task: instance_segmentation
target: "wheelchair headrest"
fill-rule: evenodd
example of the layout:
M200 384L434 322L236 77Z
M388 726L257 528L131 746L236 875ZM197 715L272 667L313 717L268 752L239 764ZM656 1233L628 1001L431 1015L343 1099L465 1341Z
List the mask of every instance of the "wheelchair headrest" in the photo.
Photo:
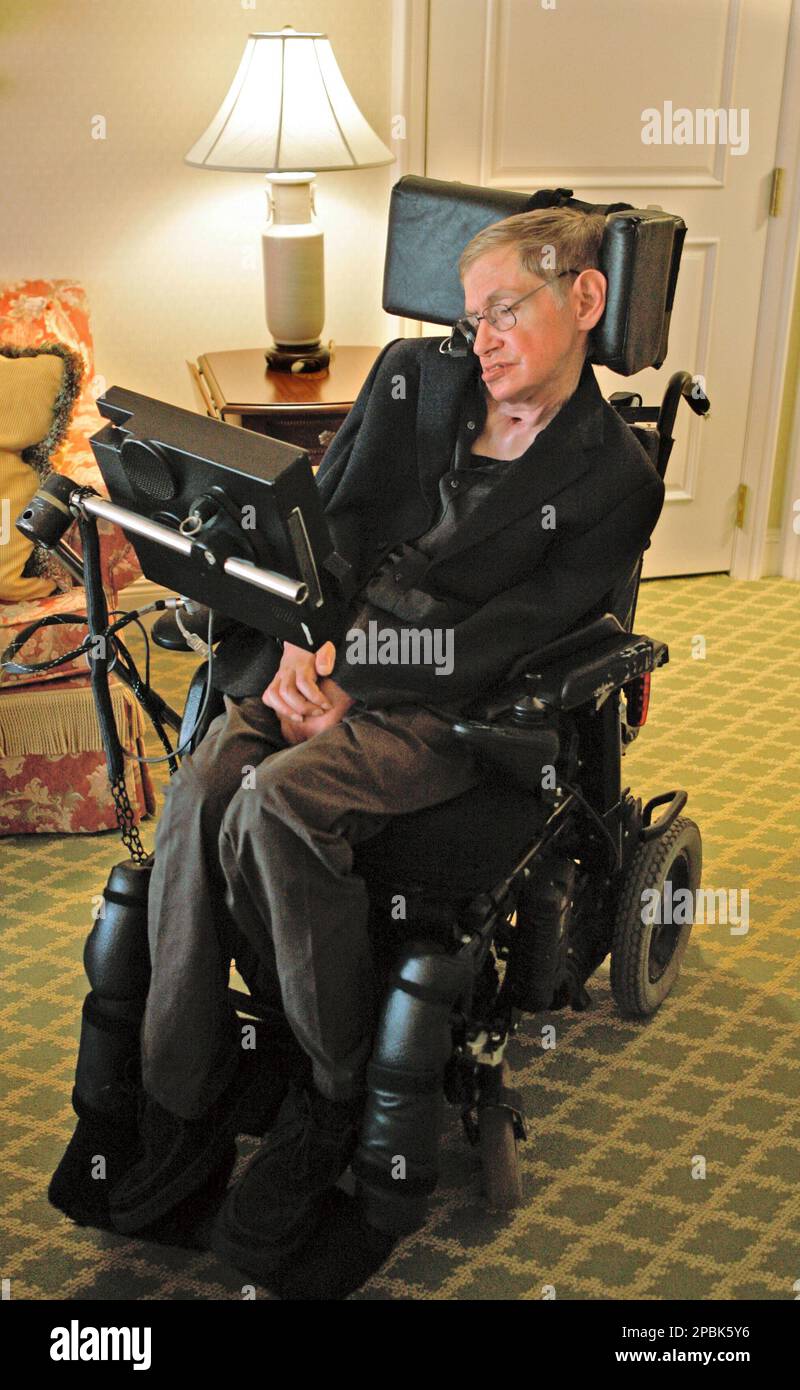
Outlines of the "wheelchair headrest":
M608 282L606 311L591 336L591 361L628 376L648 366L660 366L667 353L669 325L686 226L680 217L655 209L636 209L627 204L593 205L572 198L571 189L543 190L533 195L406 175L392 189L383 288L383 307L388 313L449 326L464 312L463 291L457 268L458 257L471 238L488 225L522 212L549 207L568 207L607 215L599 262Z

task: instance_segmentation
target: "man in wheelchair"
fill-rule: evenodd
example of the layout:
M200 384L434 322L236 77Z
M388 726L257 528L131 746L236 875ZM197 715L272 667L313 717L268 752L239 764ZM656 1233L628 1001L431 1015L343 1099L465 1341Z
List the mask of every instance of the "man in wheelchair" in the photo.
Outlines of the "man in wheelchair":
M354 1157L381 984L368 927L368 889L354 867L355 851L395 818L454 799L478 784L483 773L472 747L454 737L452 722L499 686L518 661L602 610L603 598L634 568L661 511L665 486L645 451L599 391L586 351L606 305L606 279L597 266L605 217L564 207L519 214L485 228L466 247L459 262L466 312L448 344L432 338L398 340L385 347L318 472L318 483L337 550L355 567L357 585L338 639L311 653L238 627L224 639L218 654L225 709L172 780L159 826L149 896L152 975L141 1038L144 1101L139 1116L140 1150L118 1169L110 1200L110 1221L123 1233L144 1233L230 1174L243 1112L257 1100L262 1147L223 1203L213 1237L214 1250L267 1283L284 1261L313 1238L325 1197ZM232 958L270 1023L255 1053L244 1051L226 987ZM470 354L447 353L459 336L472 344ZM71 1196L51 1190L51 1198L69 1212Z

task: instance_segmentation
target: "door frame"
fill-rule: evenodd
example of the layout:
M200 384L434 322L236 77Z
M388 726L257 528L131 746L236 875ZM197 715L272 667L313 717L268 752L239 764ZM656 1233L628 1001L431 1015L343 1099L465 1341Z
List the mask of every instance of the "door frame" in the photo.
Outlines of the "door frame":
M768 519L775 471L776 451L787 366L800 241L800 2L792 0L781 106L774 164L785 169L782 212L768 221L741 478L749 490L744 527L734 532L731 578L756 579L762 577L769 539ZM791 452L785 485L780 533L780 573L786 577L800 578L800 541L791 532L791 498L800 496L800 443L794 430L794 471ZM769 200L770 188L764 190L765 205Z
M391 75L391 108L394 118L400 114L405 120L405 138L397 143L397 179L409 174L424 175L426 171L427 104L429 49L430 0L392 0ZM421 336L423 326L420 321L393 315L396 336L409 337Z
M780 162L787 168L785 270L783 289L787 321L782 335L781 382L785 379L791 327L791 305L797 292L797 280L800 273L800 0L793 0L792 21L779 138L779 151L784 157ZM800 581L800 533L794 530L794 501L800 498L800 382L798 382L781 511L779 572L783 577Z
M768 548L768 521L775 467L775 456L788 353L794 288L800 250L800 0L792 0L775 164L784 168L784 211L776 218L769 217L740 482L747 486L749 499L743 528L733 533L730 573L734 579L760 579ZM405 116L405 138L398 152L398 176L426 173L426 134L431 0L392 0L392 110ZM780 540L782 575L800 580L800 537L793 532L791 498L800 497L800 401L799 397L787 473ZM422 333L422 324L414 320L395 317L398 335L414 336ZM771 189L764 187L764 216Z

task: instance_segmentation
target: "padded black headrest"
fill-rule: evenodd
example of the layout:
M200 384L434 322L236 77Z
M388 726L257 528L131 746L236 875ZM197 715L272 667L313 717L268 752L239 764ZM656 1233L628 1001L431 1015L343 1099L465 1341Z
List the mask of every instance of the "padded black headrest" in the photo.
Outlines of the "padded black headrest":
M680 217L654 209L635 209L626 204L594 205L571 198L571 189L543 190L533 195L406 175L392 189L383 290L383 308L389 313L450 326L464 311L463 291L456 267L460 253L475 234L492 223L535 208L564 206L607 215L599 262L608 282L606 311L592 334L591 360L626 376L650 366L660 366L667 354L669 325L686 225Z

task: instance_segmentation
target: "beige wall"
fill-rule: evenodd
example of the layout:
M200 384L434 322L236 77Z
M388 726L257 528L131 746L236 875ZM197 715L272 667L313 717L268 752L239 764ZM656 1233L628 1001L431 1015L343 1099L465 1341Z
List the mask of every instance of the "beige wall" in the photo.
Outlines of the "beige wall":
M262 177L208 172L184 166L182 158L213 115L233 76L248 32L287 24L328 31L345 78L366 117L390 148L391 0L254 0L253 7L238 0L0 0L0 278L72 276L86 283L91 301L98 370L107 380L184 405L195 404L185 360L206 351L266 344L259 233L266 214ZM326 232L327 306L325 336L352 343L384 343L397 330L379 306L389 190L400 173L395 165L381 169L322 175L317 180L317 207ZM800 361L800 279L770 513L770 526L780 525L788 449ZM100 114L107 121L107 139L92 139L92 118Z
M391 0L259 0L245 8L241 0L0 0L0 279L74 276L86 284L91 302L98 372L114 383L180 404L195 404L185 360L206 351L267 345L259 243L266 208L263 176L192 170L182 158L211 119L235 74L248 31L294 27L328 32L345 79L367 119L390 149ZM317 209L326 234L326 336L343 343L383 343L393 336L393 321L379 308L388 201L397 166L323 175L317 180ZM100 114L107 121L107 139L92 139L92 118Z

